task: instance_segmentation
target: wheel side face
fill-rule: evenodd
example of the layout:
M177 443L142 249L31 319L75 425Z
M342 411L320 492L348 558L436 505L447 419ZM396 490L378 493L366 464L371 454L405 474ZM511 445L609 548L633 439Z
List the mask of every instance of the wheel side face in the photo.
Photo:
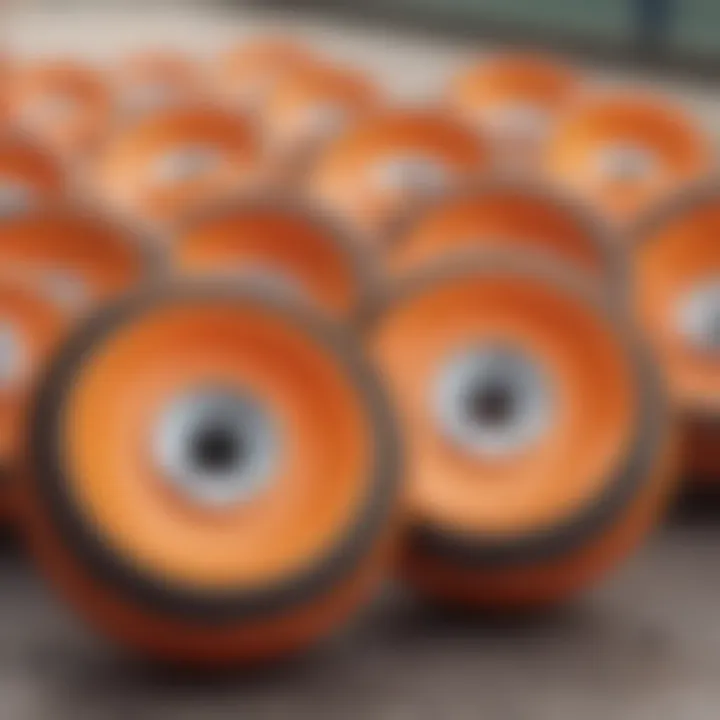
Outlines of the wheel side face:
M538 162L541 151L560 116L580 92L578 81L569 69L546 58L508 55L495 58L477 65L460 74L451 84L448 94L449 104L460 117L478 127L493 140L501 166L510 169L528 169Z
M11 114L15 122L48 147L63 156L76 156L90 150L108 128L111 117L112 102L109 90L102 76L88 67L64 62L51 63L37 65L17 74L14 79L10 102Z
M383 228L407 206L443 191L466 179L473 178L487 169L490 159L485 143L469 129L443 116L428 112L419 111L381 114L356 124L329 144L320 155L308 178L311 196L365 228L375 230Z
M71 490L89 519L93 517L111 545L151 573L183 585L206 587L249 586L266 584L298 571L347 526L363 495L369 448L368 431L354 391L328 359L286 328L273 327L273 319L216 307L199 309L167 309L114 337L76 382L60 421L65 428L73 417L74 433L64 441ZM194 507L170 486L154 466L147 438L152 438L159 414L175 397L204 386L223 387L228 394L249 392L272 416L285 443L263 493L218 513ZM127 377L140 377L137 387L131 388ZM99 418L106 417L102 431L97 429ZM107 408L116 408L115 418L109 417ZM219 336L228 347L217 348ZM180 360L167 367L170 356ZM328 479L337 478L335 487L329 486ZM197 348L188 358L187 347Z
M631 98L620 96L594 99L569 116L557 130L549 145L545 160L548 173L574 188L617 220L633 219L652 204L684 184L709 173L712 154L708 141L697 127L676 108L664 104L653 98Z
M170 222L206 203L219 200L253 185L258 180L260 171L260 150L259 141L249 121L237 113L198 107L194 108L171 108L154 113L139 121L111 142L100 160L99 173L103 191L110 203L135 216L149 221Z
M0 221L0 256L4 265L24 276L41 282L58 302L72 310L85 309L114 296L138 283L149 271L149 258L131 232L100 217L87 215L80 210L47 208L42 211Z
M648 534L666 503L675 475L677 454L660 380L642 345L606 299L566 271L524 260L467 256L404 279L370 321L369 334L373 354L386 377L401 420L408 457L408 517L399 568L400 575L417 590L442 601L512 611L560 602L595 582L615 566Z
M717 396L720 379L718 331L720 327L720 255L716 242L717 232L720 227L720 208L717 193L710 189L696 193L688 193L687 202L682 203L660 223L655 223L639 241L633 255L635 305L640 322L658 354L667 379L672 397L685 423L686 449L684 456L686 470L692 475L716 477L720 469L720 456L717 450L718 436L715 419L720 413Z
M491 250L495 248L540 253L560 258L596 277L609 278L615 282L619 263L610 257L613 253L604 233L592 227L583 214L568 204L536 191L501 187L473 193L465 193L440 199L426 210L421 210L397 244L391 249L389 263L392 270L401 273L413 271L449 254L487 248Z
M334 315L346 319L360 306L368 289L359 258L354 256L331 228L309 216L286 209L255 206L220 212L191 226L178 242L174 256L175 265L182 272L193 274L236 274L258 279L329 311Z
M273 656L304 645L331 629L358 606L380 579L385 561L396 494L397 460L392 423L373 374L343 343L323 334L311 315L261 300L262 294L218 290L215 283L199 292L155 299L119 315L104 328L97 324L75 347L71 341L55 365L35 407L33 433L39 454L26 499L27 526L41 563L83 614L124 644L165 659L193 662L223 662ZM216 441L223 426L244 433L230 454ZM207 432L188 440L187 429L212 430L209 446ZM93 434L93 451L82 435ZM100 414L104 429L96 434Z
M471 277L455 282L444 282L394 307L373 332L372 348L389 381L403 418L409 455L410 513L418 523L430 523L451 532L476 534L480 537L527 536L566 521L600 496L614 469L621 465L638 413L638 391L634 375L607 324L548 285L500 275L496 278ZM484 448L469 452L455 441L433 407L432 395L444 373L453 373L452 358L499 351L500 365L508 366L516 355L536 372L542 389L536 401L522 375L515 381L528 404L517 409L528 416L537 411L543 415L542 430L500 454ZM457 402L471 401L473 388L470 383ZM482 421L467 428L477 436L485 431ZM499 421L498 433L513 429Z

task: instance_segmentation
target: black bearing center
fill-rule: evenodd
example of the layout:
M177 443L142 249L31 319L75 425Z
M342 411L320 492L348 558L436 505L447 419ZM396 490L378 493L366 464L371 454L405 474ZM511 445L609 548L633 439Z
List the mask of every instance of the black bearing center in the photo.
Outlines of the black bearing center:
M500 427L508 423L516 409L516 399L508 383L498 381L488 384L484 384L473 389L468 395L466 401L466 412L471 422L482 427Z
M195 434L192 439L191 455L196 466L205 472L221 474L236 470L245 458L247 451L242 435L233 428L225 424L216 423L200 429Z

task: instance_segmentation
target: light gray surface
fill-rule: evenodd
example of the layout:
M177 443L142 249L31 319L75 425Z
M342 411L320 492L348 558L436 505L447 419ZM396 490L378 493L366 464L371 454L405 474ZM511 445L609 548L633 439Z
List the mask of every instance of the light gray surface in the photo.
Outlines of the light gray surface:
M424 607L399 593L388 593L349 630L305 660L250 676L240 673L210 682L164 674L123 660L96 641L49 597L44 587L17 556L5 554L0 561L0 719L6 720L100 720L122 718L165 720L300 718L326 719L459 720L715 720L720 703L720 625L717 621L720 592L720 511L713 517L673 523L604 587L562 611L521 624L500 626L446 615Z

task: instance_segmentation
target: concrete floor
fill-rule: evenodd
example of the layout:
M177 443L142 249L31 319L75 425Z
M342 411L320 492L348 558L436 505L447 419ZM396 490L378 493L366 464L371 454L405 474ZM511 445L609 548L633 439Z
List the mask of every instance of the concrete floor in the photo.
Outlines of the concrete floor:
M501 627L448 617L419 606L399 593L388 593L353 628L307 660L270 672L209 682L162 675L119 658L91 638L51 600L23 560L15 552L0 552L0 720L54 720L254 718L411 719L564 720L713 720L720 703L720 625L717 621L720 592L720 510L677 520L655 538L646 550L602 588L560 613L521 626ZM154 44L177 46L202 54L212 53L231 40L268 29L289 28L337 57L360 64L383 79L399 97L414 97L436 91L449 73L478 48L417 35L344 27L307 18L183 8L174 12L66 10L60 2L46 10L20 10L3 25L9 47L26 54L78 53L107 61L129 49ZM683 99L710 128L715 126L718 100L686 82L681 85L654 81ZM624 79L591 67L594 76L613 83Z
M210 681L164 674L121 658L86 633L83 626L59 607L17 553L6 551L0 559L0 720L104 720L132 718L137 720L262 719L284 718L410 720L462 719L513 720L714 720L720 703L720 628L717 599L720 594L720 507L711 514L686 516L671 523L633 560L600 589L551 616L507 626L449 616L423 606L397 591L386 593L354 626L304 660L253 675L238 674Z

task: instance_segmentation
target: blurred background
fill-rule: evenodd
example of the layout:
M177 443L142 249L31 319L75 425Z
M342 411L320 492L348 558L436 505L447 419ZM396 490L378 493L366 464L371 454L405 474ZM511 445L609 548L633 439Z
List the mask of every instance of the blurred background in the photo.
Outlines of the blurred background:
M262 34L290 34L314 44L351 65L357 63L398 97L418 97L438 89L464 62L505 47L562 51L585 70L602 79L632 82L639 79L680 96L692 112L697 110L708 125L718 122L718 100L713 81L720 73L720 7L712 0L614 0L598 4L564 0L537 3L532 0L380 0L360 3L305 0L278 0L247 2L228 0L44 0L4 0L3 38L10 49L33 56L79 53L86 57L109 60L143 47L168 45L208 56L239 40Z
M557 614L510 623L449 617L390 589L349 631L304 661L260 673L209 680L171 676L96 651L94 643L39 587L41 583L11 547L0 554L0 718L4 720L126 718L323 718L545 720L625 718L635 720L712 720L720 708L720 625L716 621L720 579L716 564L720 533L714 498L686 503L642 552L597 590ZM149 47L168 47L209 58L232 43L263 34L288 34L367 71L399 99L420 99L438 91L466 61L500 49L551 48L589 75L613 83L646 83L679 100L716 140L720 129L720 97L715 81L720 73L720 3L709 0L606 0L596 3L568 0L370 0L352 3L307 0L278 2L89 0L85 2L4 0L1 38L9 53L30 57L72 55L103 62Z

